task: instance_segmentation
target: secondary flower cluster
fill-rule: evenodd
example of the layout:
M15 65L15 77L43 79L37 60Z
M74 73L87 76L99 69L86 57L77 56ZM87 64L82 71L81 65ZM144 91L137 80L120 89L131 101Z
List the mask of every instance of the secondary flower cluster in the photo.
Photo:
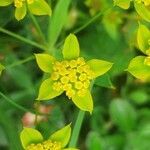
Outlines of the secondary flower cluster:
M53 72L51 76L52 80L54 81L53 88L54 90L59 91L63 90L66 91L66 95L70 98L77 94L77 95L81 97L85 96L87 89L89 88L91 79L93 79L94 75L94 73L86 63L84 59L85 58L80 57L75 60L73 60L67 61L69 60L60 61L62 62L56 61L53 67Z
M144 25L140 24L139 27L137 35L137 41L139 48L140 51L146 55L142 56L138 56L132 59L127 70L133 75L137 78L138 78L144 81L150 81L150 32L148 28Z
M25 150L78 150L74 148L65 148L67 145L70 139L71 133L71 129L70 124L55 132L51 135L50 136L47 140L44 140L42 135L38 130L30 128L24 128L21 133L20 136L21 141L22 145Z
M46 0L0 0L0 6L7 6L13 3L13 4L15 7L15 18L18 20L20 20L24 18L27 12L27 8L30 12L31 13L35 15L51 15L51 9L47 2L44 1Z

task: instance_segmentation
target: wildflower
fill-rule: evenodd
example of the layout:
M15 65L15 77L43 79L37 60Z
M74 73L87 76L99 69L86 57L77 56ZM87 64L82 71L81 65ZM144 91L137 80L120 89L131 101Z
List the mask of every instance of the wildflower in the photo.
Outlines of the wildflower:
M130 65L129 63L128 71L137 78L138 78L145 81L150 81L150 33L149 29L145 26L141 24L140 23L137 35L137 40L139 48L139 50L145 54L145 56L138 56L131 60Z
M106 61L95 59L89 60L91 61L86 61L83 57L79 57L80 50L78 41L75 35L71 34L66 38L65 42L62 53L63 53L63 60L59 61L50 55L46 54L35 54L37 63L41 70L52 75L41 84L38 97L37 100L48 100L53 98L59 95L65 91L65 92L68 97L68 98L72 100L76 106L82 110L92 112L93 108L93 102L92 97L90 93L90 84L93 79L103 74L109 70L112 66L112 63Z
M150 6L149 8L150 4L150 0L114 0L114 4L124 9L128 9L130 7L130 3L131 1L134 2L134 6L138 14L145 20L149 22L150 22L150 8L149 10Z
M20 20L24 18L27 12L27 8L32 14L37 15L51 15L51 9L49 5L44 1L46 0L0 0L0 6L7 6L13 3L13 4L15 8L15 18L18 20Z
M74 148L65 148L69 141L71 133L71 129L70 124L52 134L47 140L44 140L42 135L38 130L30 128L24 128L21 133L20 136L21 141L22 145L25 150L70 150L68 149L74 150L78 150Z

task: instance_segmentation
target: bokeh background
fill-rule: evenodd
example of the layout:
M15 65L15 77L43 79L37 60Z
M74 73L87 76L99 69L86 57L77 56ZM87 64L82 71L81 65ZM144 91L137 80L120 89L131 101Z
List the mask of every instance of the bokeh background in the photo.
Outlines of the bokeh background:
M94 58L106 60L114 63L112 69L106 74L95 80L94 86L92 90L92 94L94 101L94 110L92 115L87 113L82 126L78 144L78 148L82 150L146 150L150 149L150 83L140 81L125 71L131 59L141 53L137 48L136 35L138 26L138 22L141 18L137 15L132 6L129 10L123 10L117 7L105 12L107 7L113 6L113 2L110 0L72 0L70 4L68 13L65 17L65 22L54 47L56 57L61 57L62 42L69 33L76 31L76 35L79 40L81 51L81 55L88 59ZM36 123L36 128L44 134L45 138L59 128L71 122L75 121L78 111L71 101L64 94L58 97L54 100L40 103L35 102L38 93L38 89L43 78L43 74L38 68L34 58L34 53L44 52L36 47L32 46L4 33L0 32L0 61L6 68L3 72L0 78L0 92L6 95L0 96L0 150L22 150L19 134L23 126L35 127L35 115L31 112L35 110L50 115L38 116ZM23 20L18 22L14 17L14 6L0 7L0 27L42 44L42 41L29 15ZM36 17L46 38L48 37L49 22L52 22L48 16ZM103 15L97 18L86 27L79 31L77 30L95 16L99 11L105 11ZM54 11L59 0L48 0ZM150 25L143 22L148 26ZM18 105L23 107L19 108ZM13 103L18 104L17 106Z

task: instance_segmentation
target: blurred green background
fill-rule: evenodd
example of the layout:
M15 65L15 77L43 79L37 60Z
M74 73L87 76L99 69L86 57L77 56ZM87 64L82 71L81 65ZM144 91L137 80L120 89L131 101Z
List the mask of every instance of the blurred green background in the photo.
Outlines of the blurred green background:
M94 101L94 110L92 115L87 113L83 123L78 143L78 148L82 150L146 150L150 149L150 83L143 82L135 78L127 72L125 70L132 58L140 54L137 48L136 39L136 35L139 18L132 7L127 11L122 10L118 7L114 7L95 20L85 28L75 33L79 40L81 51L81 55L88 59L94 58L106 60L114 63L113 68L106 74L97 79L92 90L92 94ZM6 34L0 32L0 63L6 67L0 78L0 90L6 97L0 95L0 150L20 150L22 149L19 137L19 134L24 124L23 117L27 111L33 110L37 107L34 103L38 93L38 89L43 77L42 73L39 69L34 59L34 53L44 52L36 47L35 47ZM60 28L58 39L54 47L56 57L60 57L62 42L69 33L72 32L77 31L98 13L108 7L112 7L114 3L110 0L72 0L70 3L67 15L63 14L57 18L57 26L52 25L50 18L46 16L36 17L37 20L44 34L47 39L49 33L48 29L54 31ZM70 122L74 122L76 118L78 110L67 98L64 94L56 98L57 100L40 103L45 107L51 107L48 108L50 115L36 125L36 128L41 131L46 138L51 133ZM23 20L18 22L14 17L14 9L13 5L8 7L0 7L0 27L6 29L36 42L42 45L42 41L29 15ZM61 0L50 0L47 2L52 6L52 10L55 10L56 6ZM28 109L26 110L20 109L10 103L12 101ZM66 1L63 1L64 5L58 10L63 11ZM62 24L62 28L58 27Z

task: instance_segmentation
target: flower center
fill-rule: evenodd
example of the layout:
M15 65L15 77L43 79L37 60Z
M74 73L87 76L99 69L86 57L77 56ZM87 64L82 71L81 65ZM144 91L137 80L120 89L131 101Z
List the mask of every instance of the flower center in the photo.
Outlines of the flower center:
M25 149L28 150L61 150L61 143L57 142L53 142L50 140L48 140L41 143L35 144L31 144Z
M89 88L90 84L90 80L93 79L94 74L93 72L82 57L79 58L75 60L71 60L69 61L65 60L60 62L58 61L57 61L54 63L53 72L51 77L54 82L53 87L54 90L59 91L63 90L66 91L66 95L70 98L69 99L71 98L76 94L81 97L85 95L86 94L86 90Z
M27 1L28 4L31 4L35 1L33 0L14 0L14 4L16 8L21 8L22 7L24 2Z
M145 6L149 6L150 4L150 0L134 0L138 3L143 3Z
M14 0L14 4L16 8L21 8L23 6L23 2L26 0Z

